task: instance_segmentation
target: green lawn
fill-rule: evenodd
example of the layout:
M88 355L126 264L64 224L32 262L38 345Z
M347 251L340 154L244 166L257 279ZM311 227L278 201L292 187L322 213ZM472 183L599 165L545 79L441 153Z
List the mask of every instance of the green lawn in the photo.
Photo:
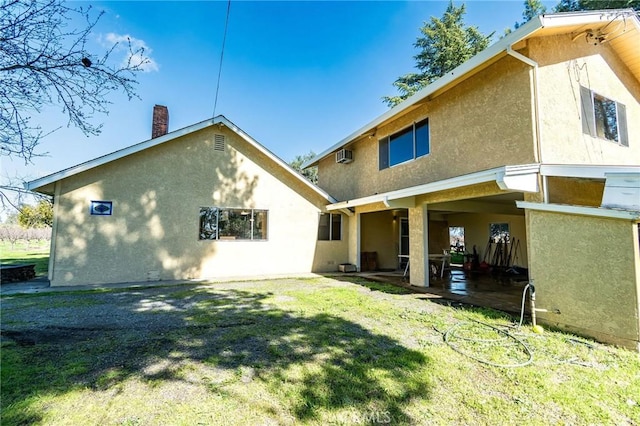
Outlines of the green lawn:
M532 333L529 328L511 329L512 318L488 309L451 307L393 287L354 278L321 278L170 286L158 288L57 293L2 297L2 331L1 424L165 425L330 424L640 424L640 360L637 354L558 332Z
M34 243L20 240L12 246L8 241L0 241L0 259L3 264L20 264L24 263L35 264L36 276L46 275L48 270L50 242L46 241Z

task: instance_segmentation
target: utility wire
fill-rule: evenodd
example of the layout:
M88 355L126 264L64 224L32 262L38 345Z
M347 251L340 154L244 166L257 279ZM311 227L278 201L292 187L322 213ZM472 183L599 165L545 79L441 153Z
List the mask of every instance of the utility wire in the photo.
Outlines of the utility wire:
M228 0L227 7L225 23L223 39L222 44L220 59L219 68L217 79L216 89L215 96L213 112L213 117L215 117L216 110L218 98L220 83L221 76L222 66L224 55L228 25L230 10L231 0Z

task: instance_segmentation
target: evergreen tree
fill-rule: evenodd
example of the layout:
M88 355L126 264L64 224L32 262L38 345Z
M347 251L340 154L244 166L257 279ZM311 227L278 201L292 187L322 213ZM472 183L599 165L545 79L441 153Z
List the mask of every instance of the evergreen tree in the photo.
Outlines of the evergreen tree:
M383 97L383 101L392 107L398 104L429 84L441 77L487 47L493 34L485 36L474 26L469 27L464 24L463 18L466 12L466 6L463 4L457 8L451 1L441 19L433 17L420 28L421 35L413 45L421 51L414 57L419 73L410 73L398 78L393 84L398 91L400 95Z
M524 3L525 9L522 14L523 22L514 24L516 29L528 22L532 19L536 17L545 13L547 8L542 4L541 0L525 0Z
M307 161L315 157L316 155L312 150L308 154L302 155L297 155L289 164L290 166L301 174L308 180L313 183L317 185L318 181L318 172L317 167L310 167L304 170L302 169L302 165Z
M546 8L540 0L525 0L524 3L525 8L522 14L523 22L516 22L514 25L514 29L517 29L531 20L536 17L545 13L546 12ZM507 28L504 33L505 36L509 34L513 31L511 28Z
M573 11L592 10L615 9L624 9L631 8L637 11L640 11L640 0L561 0L555 8L555 12L566 12Z

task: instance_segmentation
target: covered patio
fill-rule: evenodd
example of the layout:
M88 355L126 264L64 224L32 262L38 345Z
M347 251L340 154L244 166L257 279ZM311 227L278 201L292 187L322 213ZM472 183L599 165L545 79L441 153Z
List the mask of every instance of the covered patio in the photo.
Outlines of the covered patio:
M411 292L424 294L426 298L453 304L459 303L495 309L514 315L520 315L522 302L523 292L527 282L517 279L506 279L489 274L485 275L468 276L461 267L453 266L449 276L433 279L430 287L410 285L403 276L403 271L380 271L360 272L351 274L370 280L387 283L404 288ZM530 315L529 302L528 296L525 303L525 315Z

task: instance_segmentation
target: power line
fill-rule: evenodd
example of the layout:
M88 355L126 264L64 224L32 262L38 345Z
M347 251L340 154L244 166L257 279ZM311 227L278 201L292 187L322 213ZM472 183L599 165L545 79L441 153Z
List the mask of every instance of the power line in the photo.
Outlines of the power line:
M213 118L215 115L217 104L221 77L222 65L224 56L224 52L226 40L228 25L230 10L231 0L228 0L223 38L220 58L219 69L217 79L216 89L215 96L213 112Z

